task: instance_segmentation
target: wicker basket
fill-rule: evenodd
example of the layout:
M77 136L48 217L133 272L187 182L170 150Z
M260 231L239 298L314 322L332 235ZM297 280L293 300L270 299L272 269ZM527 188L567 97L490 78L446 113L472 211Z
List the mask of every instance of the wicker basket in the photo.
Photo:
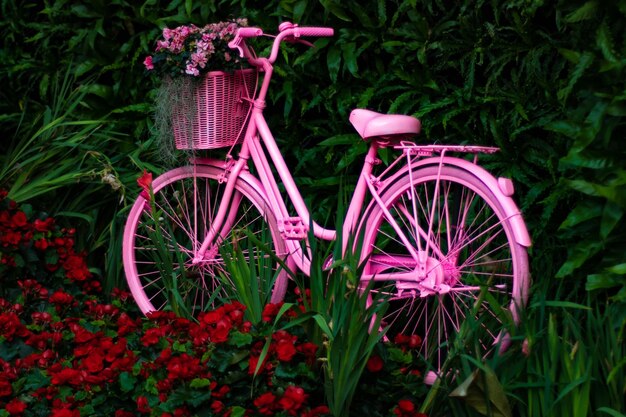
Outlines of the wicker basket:
M246 69L228 73L217 71L207 73L196 87L192 89L183 89L182 96L177 99L180 104L172 114L172 124L176 149L212 149L232 146L242 140L251 102L243 99L253 97L257 74L254 69Z

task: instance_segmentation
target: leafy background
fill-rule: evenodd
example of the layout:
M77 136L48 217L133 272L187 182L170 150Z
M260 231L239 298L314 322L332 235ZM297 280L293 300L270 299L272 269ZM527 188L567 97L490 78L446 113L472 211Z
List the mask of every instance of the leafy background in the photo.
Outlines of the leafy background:
M155 81L146 77L141 64L163 27L192 22L198 24L242 16L270 33L285 19L304 25L333 26L337 36L316 41L317 49L289 47L281 58L267 117L316 216L322 220L334 213L338 185L354 183L364 146L346 121L352 107L417 115L424 123L420 142L469 143L499 146L503 151L482 161L497 174L514 178L516 195L532 235L533 298L525 331L536 348L562 349L557 366L538 356L533 364L499 377L513 393L523 379L541 385L541 375L550 375L552 386L523 393L529 416L537 403L549 414L593 380L615 385L613 393L623 404L624 386L614 371L626 369L623 348L588 335L600 332L608 339L622 343L626 312L626 228L623 216L626 205L626 151L623 145L626 109L626 0L605 1L491 0L419 0L393 1L271 0L262 4L237 0L211 1L171 0L124 1L2 0L0 14L0 183L15 201L35 204L62 219L78 224L77 238L107 290L124 284L120 255L123 220L136 192L135 179L144 168L157 173L167 168L151 133ZM581 368L568 377L574 360ZM260 41L258 51L268 46Z

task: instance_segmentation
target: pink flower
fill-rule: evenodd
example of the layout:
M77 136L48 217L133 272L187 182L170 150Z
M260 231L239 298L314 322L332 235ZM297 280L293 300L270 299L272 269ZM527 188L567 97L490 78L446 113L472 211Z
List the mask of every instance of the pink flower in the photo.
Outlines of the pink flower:
M195 67L193 63L189 63L186 68L185 73L191 75L195 76L199 76L199 70Z
M207 58L205 54L200 52L196 52L198 53L193 53L191 56L192 64L195 66L200 66L200 68L204 68L207 62Z
M154 68L154 66L152 60L152 56L147 56L143 62L144 65L147 70L153 70Z
M155 49L156 53L157 52L164 50L167 50L169 47L169 43L170 42L166 41L159 40L158 42L157 40L157 45Z

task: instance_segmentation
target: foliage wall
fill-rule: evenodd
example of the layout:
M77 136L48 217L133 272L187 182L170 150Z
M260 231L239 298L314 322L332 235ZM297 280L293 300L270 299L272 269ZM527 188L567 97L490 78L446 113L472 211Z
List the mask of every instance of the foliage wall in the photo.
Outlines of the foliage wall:
M166 0L126 1L2 0L0 14L1 45L0 58L1 183L16 201L40 200L54 213L80 220L85 230L83 241L112 287L120 278L119 243L124 214L135 193L134 178L145 168L157 172L164 168L150 131L155 82L145 77L141 63L163 27L192 22L198 24L242 16L271 33L285 19L305 25L328 25L337 29L334 39L318 40L316 49L289 47L283 56L272 98L271 124L288 154L299 183L316 201L312 208L323 218L333 211L338 183L351 184L364 146L347 123L348 111L357 106L383 111L413 114L421 118L425 129L419 141L475 143L500 146L503 152L484 161L497 173L515 178L518 199L535 240L532 255L535 282L560 291L565 297L580 298L585 288L605 299L626 301L626 227L621 219L626 208L624 131L626 63L626 1L470 0L341 1L329 0L272 0L267 2Z

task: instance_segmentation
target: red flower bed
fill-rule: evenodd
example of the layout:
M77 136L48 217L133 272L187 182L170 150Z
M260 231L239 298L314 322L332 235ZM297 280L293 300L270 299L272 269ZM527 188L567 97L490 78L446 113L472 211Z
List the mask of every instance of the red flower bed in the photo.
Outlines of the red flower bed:
M99 294L100 285L86 266L85 254L76 250L72 230L57 227L53 218L33 212L30 207L21 208L0 195L0 274L2 278L0 294L0 416L29 416L48 415L56 417L102 415L121 417L137 416L299 416L312 417L329 415L330 411L325 404L320 358L324 348L311 343L303 325L286 326L300 316L301 310L296 304L274 324L280 305L267 305L260 324L254 325L244 319L245 307L235 301L203 314L193 321L178 317L170 312L155 312L147 318L139 316L127 291L115 289L112 300L106 302ZM373 416L420 416L415 402L424 390L419 372L415 372L417 339L408 337L393 345L381 345L369 362L354 402L354 414Z

